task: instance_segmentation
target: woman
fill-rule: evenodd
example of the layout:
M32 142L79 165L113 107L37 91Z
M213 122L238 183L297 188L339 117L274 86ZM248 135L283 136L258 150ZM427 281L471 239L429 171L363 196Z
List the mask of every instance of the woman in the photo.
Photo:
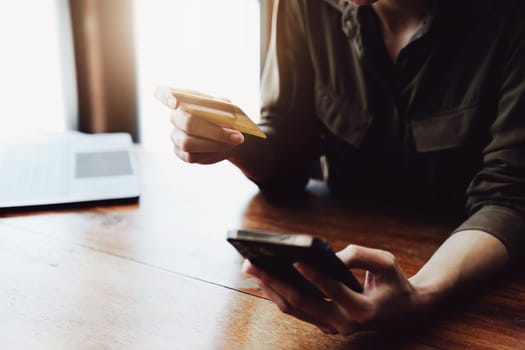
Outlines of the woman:
M323 154L326 179L332 191L340 195L403 201L443 212L465 206L463 222L414 276L406 278L390 252L350 245L338 254L349 268L367 269L363 293L359 294L308 266L296 263L296 269L333 300L315 300L299 293L294 287L247 263L244 270L258 279L260 285L281 310L317 326L326 333L350 334L362 328L388 327L402 319L415 318L454 295L492 278L522 256L525 248L525 28L524 24L525 6L520 0L433 1L429 0L285 0L276 5L271 43L263 77L262 91L263 99L261 126L269 140L259 140L229 129L218 127L182 110L167 89L158 91L160 98L172 109L173 139L176 154L186 162L207 164L226 159L237 166L264 191L271 193L293 193L304 188L313 161Z

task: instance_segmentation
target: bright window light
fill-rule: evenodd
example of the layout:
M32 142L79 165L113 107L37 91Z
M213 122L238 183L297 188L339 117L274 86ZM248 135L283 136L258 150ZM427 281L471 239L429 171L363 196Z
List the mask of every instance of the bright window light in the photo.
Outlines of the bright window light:
M241 107L253 120L258 121L259 107L259 0L202 0L198 1L176 0L134 0L135 30L139 85L138 90L141 121L141 136L143 144L146 148L171 151L169 113L167 109L162 107L152 96L156 85L166 85L178 88L198 90L209 94L228 98Z
M16 137L42 131L62 131L66 128L64 99L62 89L62 77L60 57L56 0L18 0L14 1L0 1L0 138Z

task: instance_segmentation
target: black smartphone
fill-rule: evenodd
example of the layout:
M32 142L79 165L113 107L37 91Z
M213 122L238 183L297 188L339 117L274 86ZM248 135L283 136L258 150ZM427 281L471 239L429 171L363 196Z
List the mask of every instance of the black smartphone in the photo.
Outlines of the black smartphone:
M355 291L362 292L362 287L351 272L335 254L327 242L319 238L303 234L292 234L247 230L229 230L227 237L228 242L234 246L244 258L248 259L252 264L266 271L280 279L286 281L295 286L303 292L318 297L325 297L319 289L305 279L293 266L293 262L303 262L316 268L331 277L343 283Z

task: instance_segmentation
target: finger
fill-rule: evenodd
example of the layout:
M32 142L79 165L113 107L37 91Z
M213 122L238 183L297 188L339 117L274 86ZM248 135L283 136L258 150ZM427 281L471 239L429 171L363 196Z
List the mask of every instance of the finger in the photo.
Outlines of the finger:
M289 314L299 319L317 326L322 332L329 334L337 334L337 330L325 322L318 320L316 320L300 310L291 307L291 305L277 292L273 288L266 284L256 276L261 276L264 272L256 267L247 259L245 259L242 266L242 271L244 274L254 276L258 281L260 286L266 294L278 307L283 312Z
M186 134L233 145L238 145L244 142L244 136L238 131L222 127L214 124L204 119L190 114L179 108L171 113L171 117L170 119L173 126L185 132Z
M182 130L175 128L172 132L170 137L175 146L176 146L185 152L192 153L226 153L231 151L235 146L202 138L189 135L185 133Z
M265 289L270 289L284 300L282 304L283 308L283 312L288 313L296 309L301 310L305 313L308 308L315 308L322 309L322 312L327 312L326 308L331 304L319 298L315 298L305 295L288 283L273 276L264 270L259 268L248 262L243 265L244 272L256 278Z
M335 303L326 303L329 310L324 312L321 318L318 314L313 314L306 308L299 308L291 302L286 295L281 295L279 291L261 282L258 282L267 295L279 308L282 312L314 325L325 333L335 335L333 334L351 335L360 329L360 326L348 317L348 313Z
M222 153L215 152L209 153L192 153L183 151L178 147L174 145L174 151L177 156L178 157L185 162L193 164L211 164L216 163L223 160L227 158L230 152Z
M340 333L346 335L352 334L359 330L359 325L353 321L351 315L343 308L335 302L330 302L317 298L310 297L304 295L288 284L275 278L267 273L263 270L256 267L248 261L243 264L244 272L257 278L261 287L266 292L268 291L273 292L272 296L278 296L273 299L268 295L278 306L282 312L286 313L305 321L314 324L323 331L330 334Z
M154 94L156 98L169 108L176 109L178 106L178 102L171 92L171 88L164 86L158 86L155 90Z
M280 294L264 283L260 282L260 286L264 291L270 300L275 303L281 312L285 313L303 321L314 325L318 328L325 333L330 334L338 334L337 330L328 324L320 320L316 320L309 316L305 313L298 309L293 308Z
M343 306L349 312L358 314L369 313L372 305L367 297L361 293L355 292L347 286L336 280L327 276L318 270L304 263L294 263L294 266L299 273L306 279L318 288L326 297Z
M339 308L335 304L316 297L312 297L301 292L291 285L275 277L263 270L258 268L250 263L245 263L242 268L246 273L253 276L259 280L261 286L265 291L268 289L272 291L280 297L278 305L282 312L307 320L309 322L326 328L337 329L336 325L342 324L344 321L341 316Z
M348 267L369 270L373 273L383 273L391 271L396 271L397 264L394 255L389 252L383 250L364 247L356 245L350 245L336 254Z
M248 259L244 259L241 269L242 273L245 275L256 277L258 270Z

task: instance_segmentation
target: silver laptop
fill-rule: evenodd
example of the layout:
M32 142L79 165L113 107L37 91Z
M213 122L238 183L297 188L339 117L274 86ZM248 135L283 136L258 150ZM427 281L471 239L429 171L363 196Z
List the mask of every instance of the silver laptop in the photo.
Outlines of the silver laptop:
M140 184L133 149L133 144L129 135L124 133L98 134L67 133L23 141L0 142L0 209L92 202L122 200L135 200L139 198Z

